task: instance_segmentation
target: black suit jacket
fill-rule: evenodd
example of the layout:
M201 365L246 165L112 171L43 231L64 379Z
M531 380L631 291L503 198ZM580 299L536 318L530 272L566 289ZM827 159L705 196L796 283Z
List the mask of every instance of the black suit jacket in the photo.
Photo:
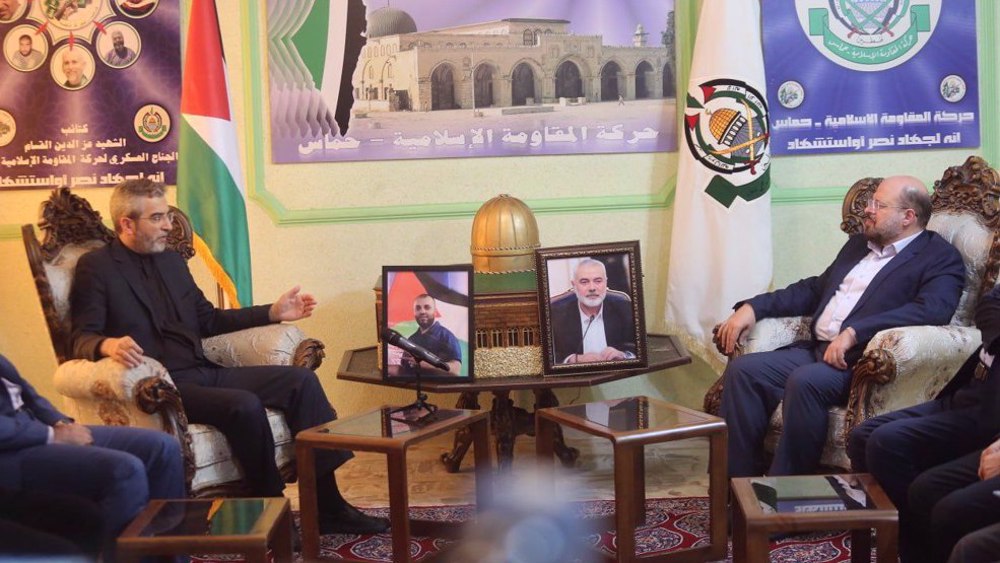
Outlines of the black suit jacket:
M576 295L571 294L551 304L551 326L553 337L553 363L561 363L568 355L583 353L583 331L580 320L580 312ZM631 300L608 290L604 303L603 314L605 333L608 346L635 354L636 350L635 324Z
M72 350L74 358L100 360L100 344L105 338L131 336L142 348L146 356L162 361L163 343L162 323L151 303L140 269L121 242L116 239L104 247L92 251L81 257L77 265L71 292ZM184 259L175 252L167 250L152 257L186 329L202 338L252 327L269 324L269 305L232 309L218 309L208 301L196 284ZM195 343L199 357L202 353L200 340Z
M983 296L977 306L975 318L976 327L980 329L982 337L982 346L975 351L936 397L940 399L952 396L971 382L980 359L980 352L983 348L995 356L1000 356L1000 286L996 286L988 294ZM984 423L996 425L1000 423L1000 373L1000 357L993 361L987 381L974 391L983 411L981 418Z
M853 365L860 357L869 341L881 330L910 325L941 325L949 322L957 307L964 283L964 262L958 251L942 237L931 231L924 231L879 271L843 322L842 329L852 327L856 333L858 343L846 353L847 364ZM815 335L815 323L847 275L870 251L864 235L853 235L844 245L833 262L822 274L796 282L783 289L757 296L749 300L757 318L811 315Z

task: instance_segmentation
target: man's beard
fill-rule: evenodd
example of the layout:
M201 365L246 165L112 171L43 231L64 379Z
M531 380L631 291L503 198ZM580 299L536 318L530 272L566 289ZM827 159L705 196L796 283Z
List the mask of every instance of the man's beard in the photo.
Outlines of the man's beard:
M435 319L431 316L426 317L417 317L415 320L417 321L419 328L426 329L433 325Z
M605 297L606 296L598 294L599 295L589 295L580 297L580 301L585 305L589 307L600 307Z
M863 224L863 233L868 241L880 247L884 247L893 236L892 231L900 232L899 226L885 221L880 227L872 220L866 220Z

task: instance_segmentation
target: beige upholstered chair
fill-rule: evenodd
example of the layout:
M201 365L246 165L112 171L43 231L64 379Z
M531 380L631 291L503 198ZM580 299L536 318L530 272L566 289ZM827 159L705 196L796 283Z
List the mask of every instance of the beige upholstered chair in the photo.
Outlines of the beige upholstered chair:
M241 469L232 456L227 439L212 426L188 423L178 392L164 367L149 357L137 368L129 369L107 358L97 362L70 359L70 329L68 297L77 260L83 254L112 240L116 235L103 224L99 213L93 210L88 202L64 188L59 188L42 205L39 226L44 240L39 243L32 225L23 225L22 233L29 262L59 365L55 374L56 389L64 398L64 412L84 424L125 425L160 429L179 437L185 455L189 492L196 497L244 494ZM259 365L295 365L316 369L324 357L322 342L306 338L294 325L276 324L203 339L204 352L212 362L228 366ZM295 480L293 437L282 413L269 409L268 414L276 445L276 461L287 481ZM168 245L189 259L194 255L191 226L186 216L174 209L178 217Z
M849 470L850 463L845 448L848 433L867 418L920 403L934 397L981 342L980 331L973 325L975 308L981 296L996 284L1000 262L1000 175L981 158L972 156L963 165L950 167L934 185L932 217L928 226L956 246L964 258L966 269L966 286L955 314L948 326L914 326L881 331L871 341L853 371L848 404L830 408L828 437L821 459L821 465ZM737 354L771 350L809 336L810 317L762 319L738 348ZM841 229L848 234L860 232L864 214L863 203L880 183L881 178L864 178L850 188L843 204ZM780 405L772 418L765 444L767 450L773 453L782 429ZM721 377L709 390L704 399L704 410L718 415L722 385Z

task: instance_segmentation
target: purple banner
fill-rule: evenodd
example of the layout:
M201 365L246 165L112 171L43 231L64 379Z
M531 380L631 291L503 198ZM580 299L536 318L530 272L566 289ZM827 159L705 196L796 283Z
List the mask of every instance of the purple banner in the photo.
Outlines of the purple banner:
M112 186L126 179L148 177L169 184L176 183L177 137L181 88L179 0L0 0L0 33L3 55L0 65L0 189L54 188L64 186Z
M980 129L975 0L889 0L876 2L855 0L768 0L763 3L764 48L768 94L772 124L771 154L813 154L862 151L973 147L980 146Z

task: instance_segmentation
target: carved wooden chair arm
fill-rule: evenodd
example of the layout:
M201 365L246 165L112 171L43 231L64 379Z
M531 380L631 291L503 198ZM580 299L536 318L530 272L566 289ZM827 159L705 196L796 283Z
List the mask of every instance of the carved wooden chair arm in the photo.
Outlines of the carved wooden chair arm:
M976 327L944 326L914 326L891 329L877 333L867 346L864 354L854 368L844 424L845 440L850 431L866 419L932 399L954 375L966 360L980 345L981 335Z
M217 364L232 367L263 365L291 365L315 369L321 364L325 355L323 343L315 339L307 338L297 326L289 324L272 324L206 338L202 341L206 357Z
M57 367L54 379L56 389L64 398L64 411L78 422L84 424L144 427L164 431L178 438L184 454L188 485L194 473L194 460L188 428L188 423L178 392L165 368L156 360L146 357L141 365L135 368L128 368L108 358L95 362L84 360L70 360Z

